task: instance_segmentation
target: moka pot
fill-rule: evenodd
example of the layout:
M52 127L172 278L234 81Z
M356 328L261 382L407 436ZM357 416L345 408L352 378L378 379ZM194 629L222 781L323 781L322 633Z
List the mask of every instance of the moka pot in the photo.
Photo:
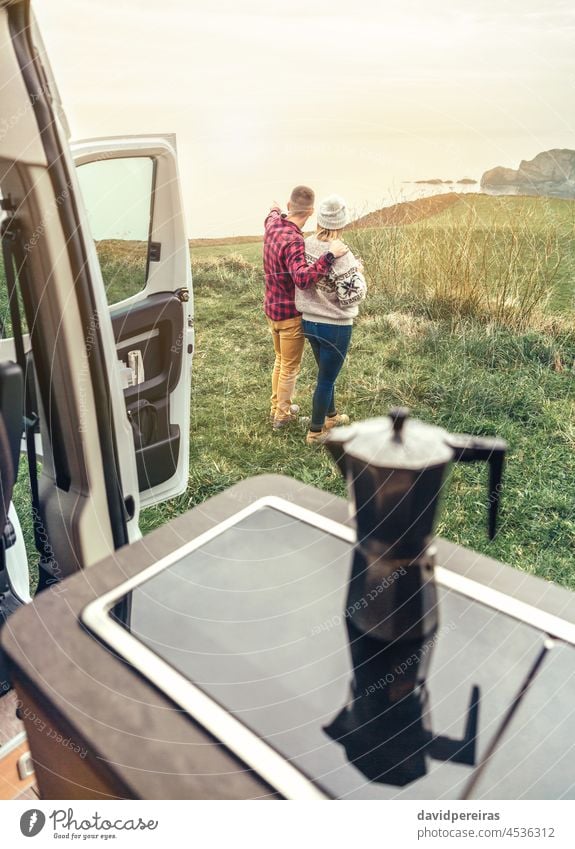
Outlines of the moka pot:
M385 642L420 639L434 631L438 623L437 595L434 578L434 550L432 543L441 495L447 480L447 472L452 462L487 461L489 465L488 531L490 539L495 535L506 443L498 438L451 434L442 428L410 418L407 408L394 408L387 416L332 430L326 445L347 481L357 527L357 541L354 551L346 614L360 632Z

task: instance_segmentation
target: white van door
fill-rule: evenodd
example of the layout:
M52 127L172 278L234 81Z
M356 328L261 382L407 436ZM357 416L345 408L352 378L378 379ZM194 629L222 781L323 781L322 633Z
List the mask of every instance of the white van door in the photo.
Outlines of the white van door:
M153 505L185 491L188 479L191 369L194 348L193 301L191 270L176 152L175 135L86 139L70 143L84 204L107 295L128 416L133 432L141 506Z

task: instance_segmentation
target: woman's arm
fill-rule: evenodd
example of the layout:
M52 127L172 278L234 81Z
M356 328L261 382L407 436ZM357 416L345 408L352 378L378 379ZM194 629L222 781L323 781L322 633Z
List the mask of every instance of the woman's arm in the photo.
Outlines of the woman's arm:
M308 265L306 258L304 240L299 236L285 244L283 255L285 265L296 286L301 289L305 289L316 283L324 277L329 276L334 262L333 254L324 254L312 263Z
M353 306L365 299L367 292L367 284L363 272L363 265L350 252L341 260L335 262L330 274L330 278L336 287L336 294L341 307Z
M346 307L354 305L364 300L367 293L367 283L362 273L355 269L336 279L336 292L339 303L341 307Z

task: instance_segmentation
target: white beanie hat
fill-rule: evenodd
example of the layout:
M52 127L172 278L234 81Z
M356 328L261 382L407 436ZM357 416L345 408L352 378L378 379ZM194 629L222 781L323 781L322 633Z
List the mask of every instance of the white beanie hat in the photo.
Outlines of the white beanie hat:
M348 213L345 201L340 195L332 194L320 202L317 218L318 226L330 230L338 230L343 228L349 221Z

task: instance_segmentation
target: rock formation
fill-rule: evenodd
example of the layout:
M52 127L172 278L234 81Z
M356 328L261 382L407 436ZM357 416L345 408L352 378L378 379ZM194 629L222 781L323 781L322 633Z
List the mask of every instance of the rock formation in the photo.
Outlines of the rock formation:
M510 193L528 195L542 195L575 198L575 150L565 149L554 149L537 154L531 161L522 161L517 170L501 167L497 167L485 172L481 179L481 188L489 192L498 193Z

